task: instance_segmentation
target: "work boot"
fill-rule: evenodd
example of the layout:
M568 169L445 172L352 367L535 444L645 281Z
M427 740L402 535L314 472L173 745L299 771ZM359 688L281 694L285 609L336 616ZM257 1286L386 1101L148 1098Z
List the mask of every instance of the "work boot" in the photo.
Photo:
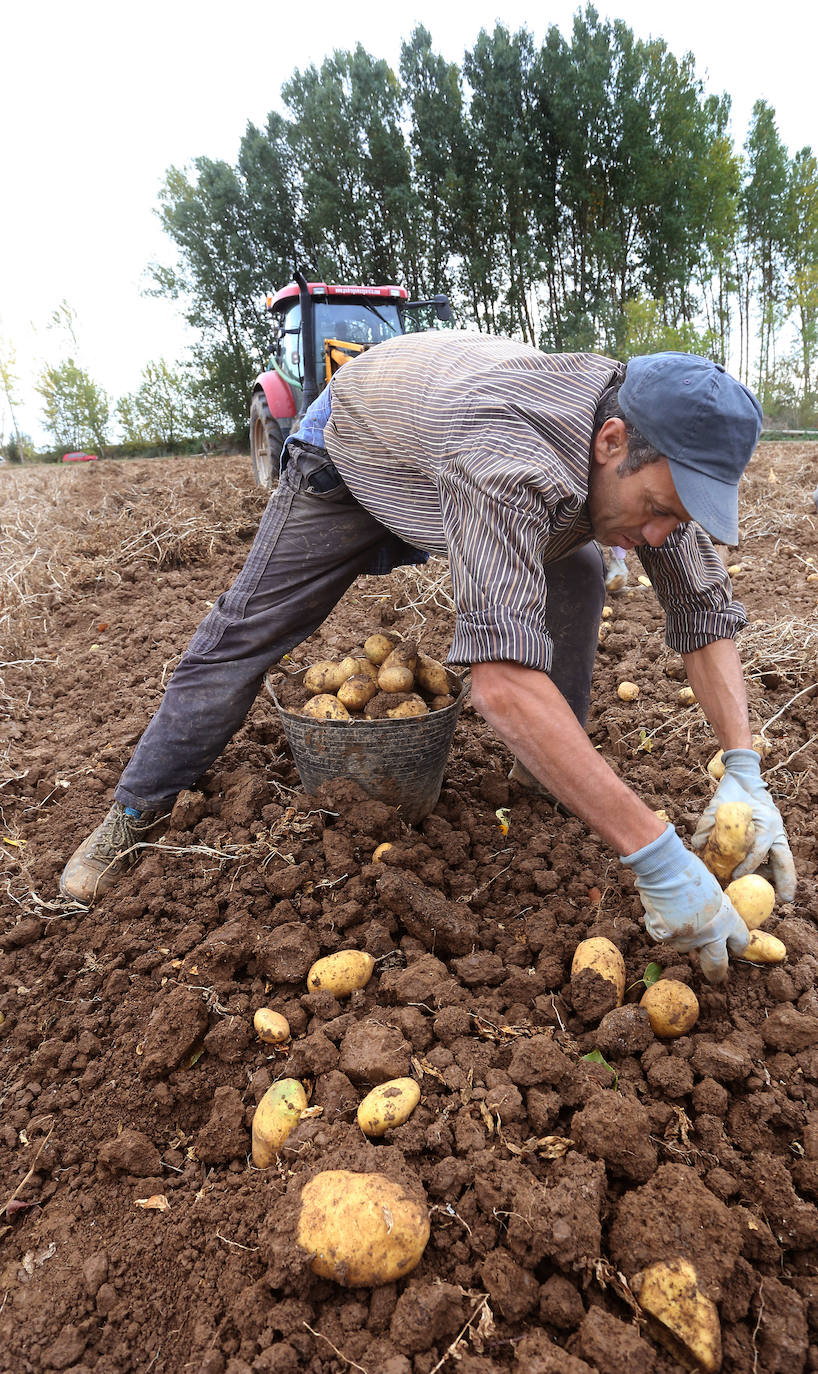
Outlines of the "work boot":
M628 570L625 561L617 555L611 553L609 559L605 582L606 590L613 592L621 590L628 584Z
M102 822L78 847L64 868L60 882L60 891L63 896L85 905L90 905L115 885L122 875L136 864L141 854L141 845L146 842L149 834L161 821L167 819L169 812L144 811L138 813L116 801Z

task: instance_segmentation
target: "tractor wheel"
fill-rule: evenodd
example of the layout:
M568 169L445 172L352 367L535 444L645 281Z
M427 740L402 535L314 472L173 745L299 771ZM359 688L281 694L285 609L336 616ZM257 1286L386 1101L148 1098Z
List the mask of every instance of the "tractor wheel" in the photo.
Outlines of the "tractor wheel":
M258 485L271 491L278 479L281 453L284 443L284 437L278 422L271 414L267 400L263 392L259 390L253 396L250 409L249 422L251 458L255 480Z

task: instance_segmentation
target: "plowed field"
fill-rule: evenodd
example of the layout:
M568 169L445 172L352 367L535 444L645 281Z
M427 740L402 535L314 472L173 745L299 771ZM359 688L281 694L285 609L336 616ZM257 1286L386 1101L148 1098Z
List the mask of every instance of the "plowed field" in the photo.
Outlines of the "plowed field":
M735 590L752 617L742 640L753 722L773 746L764 767L787 824L801 880L795 903L777 909L766 927L787 943L788 962L770 970L735 961L724 989L705 984L695 960L651 944L631 876L586 828L508 781L510 754L467 703L460 720L437 809L416 828L340 783L306 799L267 694L198 789L179 798L168 832L109 898L88 912L62 901L56 888L64 859L107 810L113 786L195 624L241 566L262 506L244 457L0 471L2 695L0 806L0 1369L152 1374L328 1374L351 1369L373 1374L678 1373L683 1367L637 1304L638 1273L658 1260L688 1259L719 1316L724 1370L752 1374L818 1369L818 866L814 827L818 797L818 520L813 502L818 445L762 445L745 479ZM712 791L705 765L717 746L697 706L680 705L681 662L663 647L661 613L631 554L629 589L616 595L599 655L589 732L606 759L687 838ZM293 1236L301 1188L320 1170L379 1171L399 1181L429 1209L432 1238L409 1278L369 1290L314 1277ZM418 636L427 653L445 655L452 621L444 562L357 583L321 631L292 655L298 664L353 651L381 623ZM604 934L622 950L627 970L626 1008L599 1022L571 1004L570 961L578 941ZM300 1077L314 1106L268 1171L250 1165L250 1118L263 1091L279 1076ZM638 1009L642 974L652 960L696 990L702 1015L689 1037L658 1041ZM406 1123L369 1142L356 1126L356 1106L371 1084L407 1074L419 1080L422 1101ZM371 952L377 962L369 985L343 1002L304 983L314 959L346 946ZM260 1044L251 1026L258 1005L284 1012L294 1035L289 1049ZM619 702L615 686L626 677L641 686L636 703ZM383 840L393 846L380 864L370 858Z

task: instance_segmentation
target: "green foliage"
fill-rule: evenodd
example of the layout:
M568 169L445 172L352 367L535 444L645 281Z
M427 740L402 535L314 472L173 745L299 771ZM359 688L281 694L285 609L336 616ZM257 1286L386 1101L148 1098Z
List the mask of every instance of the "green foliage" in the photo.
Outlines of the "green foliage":
M610 1072L613 1078L612 1086L614 1090L618 1090L618 1075L615 1069L606 1061L601 1053L597 1048L581 1057L583 1061L596 1064L600 1064Z
M412 296L449 292L461 320L482 330L518 336L549 350L599 349L621 356L671 347L726 360L737 317L741 339L740 374L758 387L770 408L795 393L806 404L816 391L818 336L818 176L812 150L804 148L791 163L778 137L773 110L757 102L742 160L728 137L729 97L706 94L690 53L677 58L661 39L639 40L624 21L602 19L590 3L576 13L567 38L552 24L539 47L527 29L482 31L459 67L435 53L429 31L419 25L401 47L399 75L359 45L295 72L281 91L287 114L271 113L263 129L248 124L235 166L199 156L188 169L169 169L160 197L159 216L178 253L175 266L154 266L154 292L180 301L199 338L193 361L205 418L217 429L243 427L252 378L266 363L271 340L263 295L289 280L296 263L323 280L406 284ZM791 352L780 345L785 321L796 328Z
M103 448L106 442L110 415L110 402L105 392L70 358L57 366L45 366L35 388L43 400L43 419L46 427L58 444L73 449L88 447Z
M115 408L126 442L150 445L158 444L170 447L194 431L193 408L190 383L186 376L169 368L164 358L147 364L142 374L142 383L137 391L120 399Z

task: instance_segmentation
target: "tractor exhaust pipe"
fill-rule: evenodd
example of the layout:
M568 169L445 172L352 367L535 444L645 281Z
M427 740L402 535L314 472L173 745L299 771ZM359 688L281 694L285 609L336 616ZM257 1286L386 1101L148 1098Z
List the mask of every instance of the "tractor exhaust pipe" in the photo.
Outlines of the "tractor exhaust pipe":
M302 272L296 269L293 276L299 288L299 300L301 313L303 382L302 401L300 412L302 416L319 394L315 372L315 342L313 305L307 281Z

